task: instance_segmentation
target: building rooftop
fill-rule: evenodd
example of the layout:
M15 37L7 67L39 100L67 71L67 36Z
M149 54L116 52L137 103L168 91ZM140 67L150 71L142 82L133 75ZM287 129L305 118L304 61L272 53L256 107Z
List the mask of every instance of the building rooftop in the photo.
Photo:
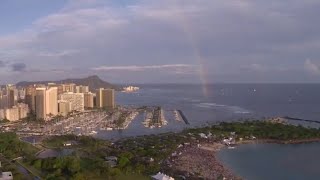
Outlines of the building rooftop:
M175 179L171 177L166 175L167 174L160 173L159 171L159 173L153 176L152 177L153 180L173 180Z
M0 170L0 180L13 180L13 177L12 172L1 172Z

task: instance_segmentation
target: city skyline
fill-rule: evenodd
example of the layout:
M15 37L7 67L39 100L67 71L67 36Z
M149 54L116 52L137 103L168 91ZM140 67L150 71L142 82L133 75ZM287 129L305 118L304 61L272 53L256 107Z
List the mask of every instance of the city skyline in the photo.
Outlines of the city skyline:
M48 1L32 0L25 2L14 0L1 2L0 37L0 84L4 84L27 80L52 80L96 74L109 82L118 83L187 83L192 82L203 83L226 82L320 82L319 38L320 26L314 21L319 13L320 1L300 1L288 0L281 2L273 0L269 4L262 1L238 0L225 1L219 0L207 0L195 2L190 0L165 0L161 1L125 0L104 1L100 0L66 0Z
M112 110L115 108L115 90L102 88L97 89L91 92L89 86L72 83L46 83L44 84L36 83L31 85L19 86L9 84L4 87L0 87L0 121L4 119L11 121L16 121L28 119L49 121L60 116L65 117L73 113L81 113L95 109L95 110L99 109Z

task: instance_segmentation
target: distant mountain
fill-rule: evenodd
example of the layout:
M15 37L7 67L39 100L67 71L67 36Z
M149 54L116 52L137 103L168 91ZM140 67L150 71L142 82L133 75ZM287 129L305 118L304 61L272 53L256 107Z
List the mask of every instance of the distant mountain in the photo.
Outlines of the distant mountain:
M93 75L95 76L90 76L85 78L73 79L68 79L56 81L47 81L29 82L25 81L19 82L15 85L18 87L24 87L35 84L43 84L54 83L58 84L67 83L73 83L77 85L80 85L89 86L91 92L99 88L109 88L117 90L121 89L120 88L99 78L97 75Z

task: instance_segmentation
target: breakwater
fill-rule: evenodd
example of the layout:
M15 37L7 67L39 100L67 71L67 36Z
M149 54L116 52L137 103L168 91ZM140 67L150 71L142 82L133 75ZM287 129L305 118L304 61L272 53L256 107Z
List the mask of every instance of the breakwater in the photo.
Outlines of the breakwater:
M285 118L283 119L289 120L298 121L302 121L307 122L316 123L320 124L320 121L314 120L309 120L305 119L295 118L287 116L286 116L282 118Z
M178 110L178 111L184 122L188 125L190 125L190 124L187 118L181 110Z

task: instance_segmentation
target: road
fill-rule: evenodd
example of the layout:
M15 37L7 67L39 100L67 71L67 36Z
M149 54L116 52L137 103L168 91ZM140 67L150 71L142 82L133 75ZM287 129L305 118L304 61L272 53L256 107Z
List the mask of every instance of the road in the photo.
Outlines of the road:
M2 162L6 162L7 164L14 165L18 171L19 172L23 175L28 179L32 179L32 177L28 171L29 170L27 170L19 165L15 164L17 163L12 163L12 161L8 159L1 154L0 155L0 161Z

